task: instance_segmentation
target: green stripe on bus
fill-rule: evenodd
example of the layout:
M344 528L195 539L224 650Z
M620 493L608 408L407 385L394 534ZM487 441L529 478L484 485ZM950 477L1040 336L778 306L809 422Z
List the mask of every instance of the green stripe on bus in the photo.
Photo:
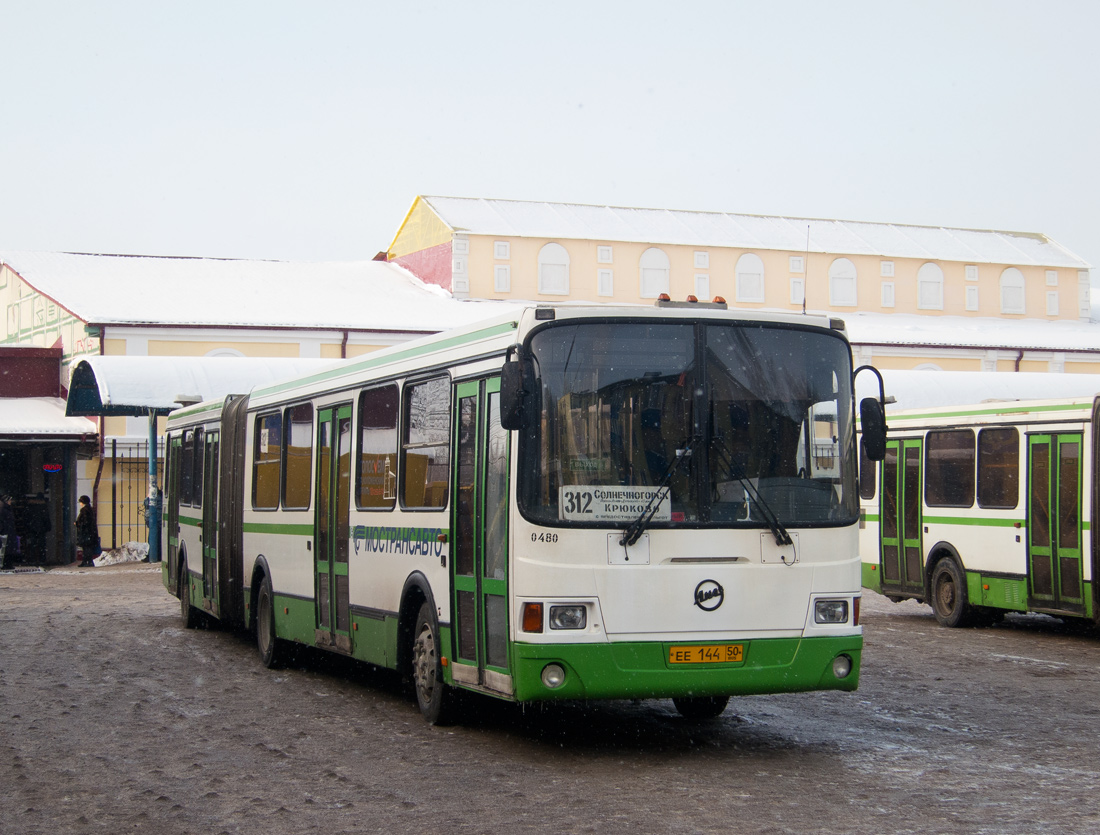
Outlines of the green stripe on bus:
M1028 405L1024 402L1000 405L983 409L973 409L937 412L905 414L887 414L887 420L910 421L961 417L1032 414L1052 412L1077 411L1091 408L1091 402L1077 401L1078 402L1050 404L1042 406Z
M313 536L314 528L312 523L302 524L245 522L242 529L246 533L277 534L282 535Z
M924 515L920 518L923 524L935 524L990 527L1013 527L1024 528L1025 520L1021 519L979 518L962 516L958 517Z
M193 517L186 517L181 515L178 520L180 525L197 527L201 527L202 523L201 518Z

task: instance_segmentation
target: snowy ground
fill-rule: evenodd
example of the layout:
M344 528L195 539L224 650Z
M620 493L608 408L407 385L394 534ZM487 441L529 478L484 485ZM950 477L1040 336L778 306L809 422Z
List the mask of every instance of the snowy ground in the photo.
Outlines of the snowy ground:
M574 704L527 712L496 701L476 700L463 723L446 729L426 726L396 675L310 654L285 671L265 670L248 638L220 631L182 629L177 601L163 590L159 565L128 563L110 567L0 576L0 832L9 835L103 832L244 833L602 833L1093 833L1100 830L1099 750L1100 637L1068 630L1053 618L1011 616L1001 626L977 630L943 630L924 606L866 595L863 607L866 642L860 691L734 699L722 718L696 724L679 718L668 701Z

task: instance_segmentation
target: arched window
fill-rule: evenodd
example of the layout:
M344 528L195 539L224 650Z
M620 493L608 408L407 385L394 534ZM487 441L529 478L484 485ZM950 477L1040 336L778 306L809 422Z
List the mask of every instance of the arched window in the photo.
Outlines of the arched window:
M829 269L829 290L831 306L857 306L857 275L856 268L853 262L846 258L838 258L833 261Z
M568 253L564 247L556 243L549 243L541 247L538 258L538 292L542 294L569 295L569 269L570 261Z
M765 302L764 268L762 259L757 255L750 253L745 253L738 259L735 272L736 277L735 290L737 302L757 302L761 303Z
M1002 272L1000 279L1001 313L1006 314L1025 314L1025 281L1024 276L1020 270L1010 266Z
M245 357L245 354L238 350L224 347L212 350L206 353L204 356L209 357Z
M670 285L670 261L667 255L659 248L648 248L642 255L639 262L640 276L640 295L644 298L656 298L662 293L668 293Z
M918 272L917 280L918 286L918 309L943 310L943 298L944 276L942 269L936 264L929 262L922 265Z

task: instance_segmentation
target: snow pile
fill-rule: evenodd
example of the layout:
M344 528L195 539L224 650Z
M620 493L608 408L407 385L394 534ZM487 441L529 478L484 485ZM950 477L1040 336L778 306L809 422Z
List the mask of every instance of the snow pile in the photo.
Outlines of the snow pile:
M93 560L95 566L99 567L123 563L148 561L149 545L143 542L128 542L121 548L105 551L98 557Z

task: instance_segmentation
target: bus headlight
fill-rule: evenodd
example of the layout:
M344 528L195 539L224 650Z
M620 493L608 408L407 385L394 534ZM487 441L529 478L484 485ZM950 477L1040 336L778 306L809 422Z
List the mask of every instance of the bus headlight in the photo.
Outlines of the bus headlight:
M843 624L848 622L849 602L845 600L816 600L815 605L815 624Z
M551 629L574 630L585 629L587 624L586 609L585 605L563 605L559 606L551 606L549 612L549 624Z
M541 679L544 685L550 689L555 689L561 686L565 680L565 670L561 665L554 663L550 663L544 668L541 675Z

